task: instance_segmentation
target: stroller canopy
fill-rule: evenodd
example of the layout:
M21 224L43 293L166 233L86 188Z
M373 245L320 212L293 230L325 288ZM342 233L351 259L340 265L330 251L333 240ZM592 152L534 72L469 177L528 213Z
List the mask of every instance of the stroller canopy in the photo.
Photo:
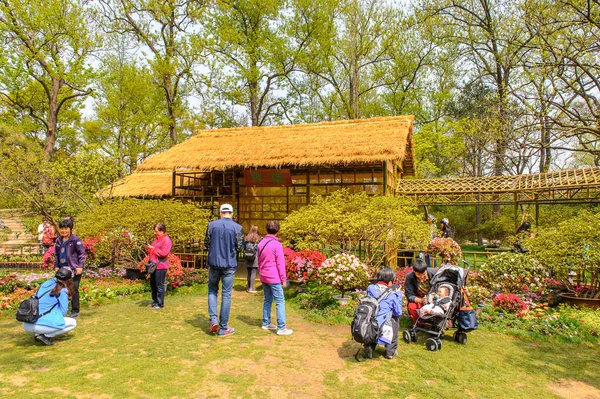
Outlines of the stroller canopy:
M466 277L466 271L462 268L458 266L446 264L441 267L433 277L430 282L432 286L437 285L441 283L450 283L455 285L459 287L463 287Z

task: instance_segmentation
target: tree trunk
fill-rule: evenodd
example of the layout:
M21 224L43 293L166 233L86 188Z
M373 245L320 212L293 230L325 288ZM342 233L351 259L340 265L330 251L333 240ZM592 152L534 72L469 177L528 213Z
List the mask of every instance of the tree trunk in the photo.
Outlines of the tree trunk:
M168 113L169 121L169 136L171 141L171 145L175 145L177 142L177 123L175 107L175 100L173 91L172 76L168 74L165 74L163 80L164 84L165 96L167 104Z
M258 82L249 82L250 96L250 104L251 118L251 122L252 126L259 126L258 103Z
M58 96L62 83L60 79L53 77L51 89L49 95L49 105L48 120L45 144L44 147L44 151L46 155L46 159L49 161L53 160L54 147L56 140L56 136L58 120Z

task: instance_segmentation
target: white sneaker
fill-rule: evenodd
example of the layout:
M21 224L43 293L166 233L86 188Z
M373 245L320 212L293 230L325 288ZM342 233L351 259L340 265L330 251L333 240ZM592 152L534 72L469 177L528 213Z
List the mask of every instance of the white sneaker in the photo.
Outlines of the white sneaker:
M277 326L272 323L271 323L268 325L260 327L265 330L277 330Z
M289 335L293 334L293 330L289 329L287 327L283 329L279 329L277 332L277 335Z

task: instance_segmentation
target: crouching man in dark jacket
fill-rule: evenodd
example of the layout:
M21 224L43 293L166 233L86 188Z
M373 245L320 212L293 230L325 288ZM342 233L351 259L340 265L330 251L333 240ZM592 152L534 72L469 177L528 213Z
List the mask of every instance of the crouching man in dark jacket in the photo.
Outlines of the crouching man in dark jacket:
M407 275L405 282L405 293L408 303L408 312L414 323L415 323L418 317L418 311L423 305L428 304L427 295L431 287L430 282L433 276L437 273L437 269L432 268L428 268L426 263L422 259L417 259L414 263L412 272Z
M231 204L223 204L220 208L220 219L210 222L207 229L204 244L208 251L208 265L209 269L208 282L208 310L210 318L210 333L216 333L220 336L232 335L236 331L228 325L231 302L231 294L233 286L235 271L237 267L237 252L242 251L244 247L244 235L242 226L232 220L233 208ZM217 318L217 305L219 281L222 289L220 314Z

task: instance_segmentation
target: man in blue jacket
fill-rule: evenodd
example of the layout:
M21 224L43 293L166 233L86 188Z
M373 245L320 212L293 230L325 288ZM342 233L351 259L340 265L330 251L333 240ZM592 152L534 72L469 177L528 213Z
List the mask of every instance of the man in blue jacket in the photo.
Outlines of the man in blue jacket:
M236 331L228 325L231 302L231 294L233 286L235 271L237 267L237 252L243 250L244 242L244 235L242 226L233 221L233 207L229 204L223 204L220 208L220 219L209 223L206 233L204 244L208 251L208 265L209 269L208 282L208 310L210 318L210 332L222 336L231 335ZM217 306L219 283L221 282L222 290L220 314L217 318Z

